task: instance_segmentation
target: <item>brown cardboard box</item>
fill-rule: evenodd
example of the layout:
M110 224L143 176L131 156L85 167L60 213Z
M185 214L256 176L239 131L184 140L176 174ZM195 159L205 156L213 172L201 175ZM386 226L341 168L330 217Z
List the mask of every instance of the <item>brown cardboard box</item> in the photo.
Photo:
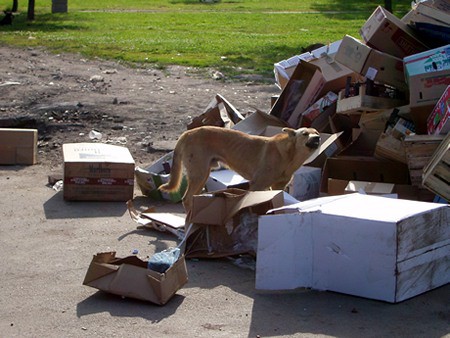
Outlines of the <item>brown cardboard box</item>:
M341 40L339 40L316 49L310 52L306 52L300 55L297 55L274 64L274 71L276 80L281 89L284 89L300 61L307 62L319 67L327 83L324 88L324 93L331 90L342 88L345 86L345 81L348 76L352 77L353 81L357 81L359 77L354 71L335 61L335 55L341 43Z
M128 149L124 147L100 143L69 143L63 145L64 171L64 182L63 195L65 200L110 201L127 201L133 198L134 182L134 175L135 163Z
M450 130L450 85L449 85L435 106L431 113L428 117L427 122L427 130L428 134L439 134L446 135Z
M299 120L300 114L304 112L318 98L322 91L326 81L319 68L307 62L300 61L288 83L281 93L280 96L271 109L269 114L274 116L286 122L293 128L297 128Z
M428 3L423 2L421 3L417 3L412 10L405 15L401 20L403 22L409 25L414 26L415 23L430 23L430 24L447 26L450 25L450 7L447 1L440 1L439 7L434 7L432 3L437 1L428 1ZM428 4L431 3L431 6Z
M343 39L338 51L335 56L335 60L367 78L377 82L390 85L400 90L405 91L408 89L405 79L403 63L402 59L393 56L379 51L368 46L356 39L348 35L346 35Z
M237 189L226 189L226 190L194 196L192 210L188 222L193 224L186 234L187 239L185 253L187 257L215 258L256 252L258 216L265 214L269 209L284 206L283 191L248 191Z
M410 105L412 108L419 107L429 107L433 108L445 91L450 82L450 45L446 45L441 47L429 50L425 52L412 55L404 58L405 76L410 89Z
M188 280L187 270L184 256L180 257L165 273L158 273L147 268L148 263L135 256L130 256L123 258L117 258L115 252L105 252L94 255L84 279L83 284L100 290L121 296L149 301L161 305L166 304L174 295Z
M0 165L32 165L37 163L37 143L38 131L35 129L0 128Z
M340 156L336 157L328 158L323 169L321 185L321 191L324 193L328 193L328 185L330 179L336 179L349 181L351 180L398 184L409 185L409 173L407 165L403 163L379 159L372 157Z
M421 41L420 41L412 29L398 18L379 5L360 30L360 34L367 45L385 53L392 55L399 58L418 53L430 49Z

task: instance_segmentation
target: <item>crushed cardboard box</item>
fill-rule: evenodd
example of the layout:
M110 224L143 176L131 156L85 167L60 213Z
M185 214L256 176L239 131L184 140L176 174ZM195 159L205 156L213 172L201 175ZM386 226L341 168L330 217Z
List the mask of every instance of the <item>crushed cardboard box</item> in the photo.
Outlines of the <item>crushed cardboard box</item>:
M122 258L116 256L116 252L104 252L95 254L86 273L83 284L106 292L126 297L149 301L159 305L163 305L167 303L183 285L187 283L188 277L184 256L180 257L165 273L160 273L147 268L148 262L142 260L135 255Z
M248 191L237 189L228 189L221 191L197 195L193 197L192 211L188 217L192 226L186 234L185 256L191 258L197 257L206 258L214 258L244 254L254 254L256 250L258 215L264 214L270 209L284 205L284 195L282 191Z

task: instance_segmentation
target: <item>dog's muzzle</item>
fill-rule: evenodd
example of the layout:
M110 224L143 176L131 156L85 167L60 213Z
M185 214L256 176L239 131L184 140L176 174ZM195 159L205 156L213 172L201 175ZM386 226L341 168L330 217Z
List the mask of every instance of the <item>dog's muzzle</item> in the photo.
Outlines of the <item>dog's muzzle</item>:
M306 142L306 146L313 149L317 149L319 147L321 138L320 137L319 135L310 135L308 141Z

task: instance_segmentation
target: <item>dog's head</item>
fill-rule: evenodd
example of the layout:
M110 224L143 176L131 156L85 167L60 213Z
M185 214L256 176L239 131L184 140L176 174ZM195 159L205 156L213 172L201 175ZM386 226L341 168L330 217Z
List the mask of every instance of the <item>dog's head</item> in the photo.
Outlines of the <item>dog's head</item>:
M297 129L287 128L283 128L283 132L287 133L291 137L295 138L296 148L303 148L305 147L311 150L311 152L318 148L321 140L319 132L313 128L301 128Z

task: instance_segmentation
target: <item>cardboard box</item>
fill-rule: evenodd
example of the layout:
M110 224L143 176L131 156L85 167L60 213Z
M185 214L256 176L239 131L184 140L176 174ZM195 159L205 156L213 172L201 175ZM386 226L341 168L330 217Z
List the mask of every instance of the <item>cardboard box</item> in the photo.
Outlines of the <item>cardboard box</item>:
M401 106L407 104L407 100L400 97L375 96L368 93L368 87L365 83L359 86L359 93L355 95L346 97L346 89L340 91L339 94L337 104L336 113L341 114L361 114L364 112L378 111Z
M321 168L312 167L308 166L302 166L295 172L292 179L287 188L290 195L300 201L303 201L319 197L320 189L321 172Z
M282 128L290 126L286 122L274 116L258 110L256 111L234 126L232 129L238 130L251 135L272 136L282 131Z
M341 39L322 47L316 49L310 52L306 52L300 55L297 55L274 64L274 68L275 78L277 83L281 89L285 88L289 80L292 76L296 67L301 61L310 63L319 67L327 83L325 86L330 86L331 89L325 88L325 92L341 87L345 86L345 80L348 76L352 77L354 81L357 81L358 77L354 72L345 66L337 62L334 57L341 43Z
M134 175L135 163L131 154L128 149L124 147L100 143L68 143L63 145L64 172L63 195L65 200L104 201L127 201L133 198L134 186Z
M170 169L172 165L173 157L173 151L165 155L149 166L145 168L136 167L135 172L136 182L142 193L142 194L157 200L164 199L175 203L181 201L187 187L187 181L184 175L183 176L181 184L178 191L170 193L162 192L158 190L158 187L163 184L168 182L170 178Z
M206 191L211 192L220 190L224 190L230 188L236 188L246 190L248 190L249 186L249 181L244 178L240 175L233 171L228 169L224 169L220 170L211 171L211 172L206 183Z
M405 79L403 61L402 59L398 58L371 48L358 40L348 35L346 35L343 39L338 51L335 56L336 61L346 66L354 71L371 80L384 84L390 85L400 90L405 91L408 89Z
M38 131L34 129L0 128L0 165L32 165L37 163L37 145Z
M418 187L423 188L422 183L422 176L424 168L430 161L432 156L443 140L445 136L443 135L409 135L403 140L408 168L410 174L411 184Z
M448 86L434 108L429 116L427 120L427 130L428 134L441 134L446 135L450 130L450 86Z
M435 1L429 1L428 3L422 2L417 3L401 20L403 22L414 27L416 23L428 23L436 25L449 26L450 24L450 8L448 2L442 1L437 9L431 4Z
M433 154L431 159L428 164L424 167L423 171L422 182L425 187L450 202L450 133L445 138L441 143Z
M412 29L398 18L389 12L381 6L378 6L360 30L360 35L367 45L378 50L396 57L400 58L425 51L429 49L427 45L420 40Z
M372 157L339 156L337 157L328 158L323 169L321 187L321 192L328 193L330 181L336 179L350 181L350 180L365 181L385 183L403 184L406 185L410 184L408 166L403 163L379 159Z
M400 302L450 282L450 259L450 227L448 223L450 216L450 209L447 205L395 199L359 194L350 194L341 196L322 198L286 207L291 213L264 215L259 218L257 259L256 266L256 288L266 290L287 290L303 287L337 292L394 303Z
M442 47L433 49L404 58L405 75L410 91L410 107L429 106L434 106L440 98L450 83L450 44Z
M324 96L322 97L303 112L300 117L297 125L304 127L311 127L314 121L323 113L337 101L338 97L334 92L329 92Z
M243 254L254 254L256 250L258 216L264 214L270 209L284 205L283 191L248 191L237 189L228 189L221 191L194 196L191 214L189 216L189 223L193 224L186 234L187 239L185 253L187 257L191 258L195 257L214 258Z
M382 133L379 138L376 145L375 152L375 156L393 160L396 161L407 164L406 152L403 144L402 140L396 138L389 134Z
M270 110L269 114L278 118L288 123L291 127L296 128L301 114L312 104L314 103L321 93L326 81L319 68L307 62L301 61L297 66L292 76L280 95L278 99Z
M165 305L188 280L187 270L184 256L180 257L165 273L158 273L147 268L148 262L142 260L135 256L130 256L122 258L116 257L116 252L105 252L94 255L84 279L83 284L106 292L126 297L149 301L159 305Z
M221 127L230 128L244 119L240 112L220 94L216 94L202 114L194 118L191 123L188 124L187 129L191 129L206 125L217 126Z

